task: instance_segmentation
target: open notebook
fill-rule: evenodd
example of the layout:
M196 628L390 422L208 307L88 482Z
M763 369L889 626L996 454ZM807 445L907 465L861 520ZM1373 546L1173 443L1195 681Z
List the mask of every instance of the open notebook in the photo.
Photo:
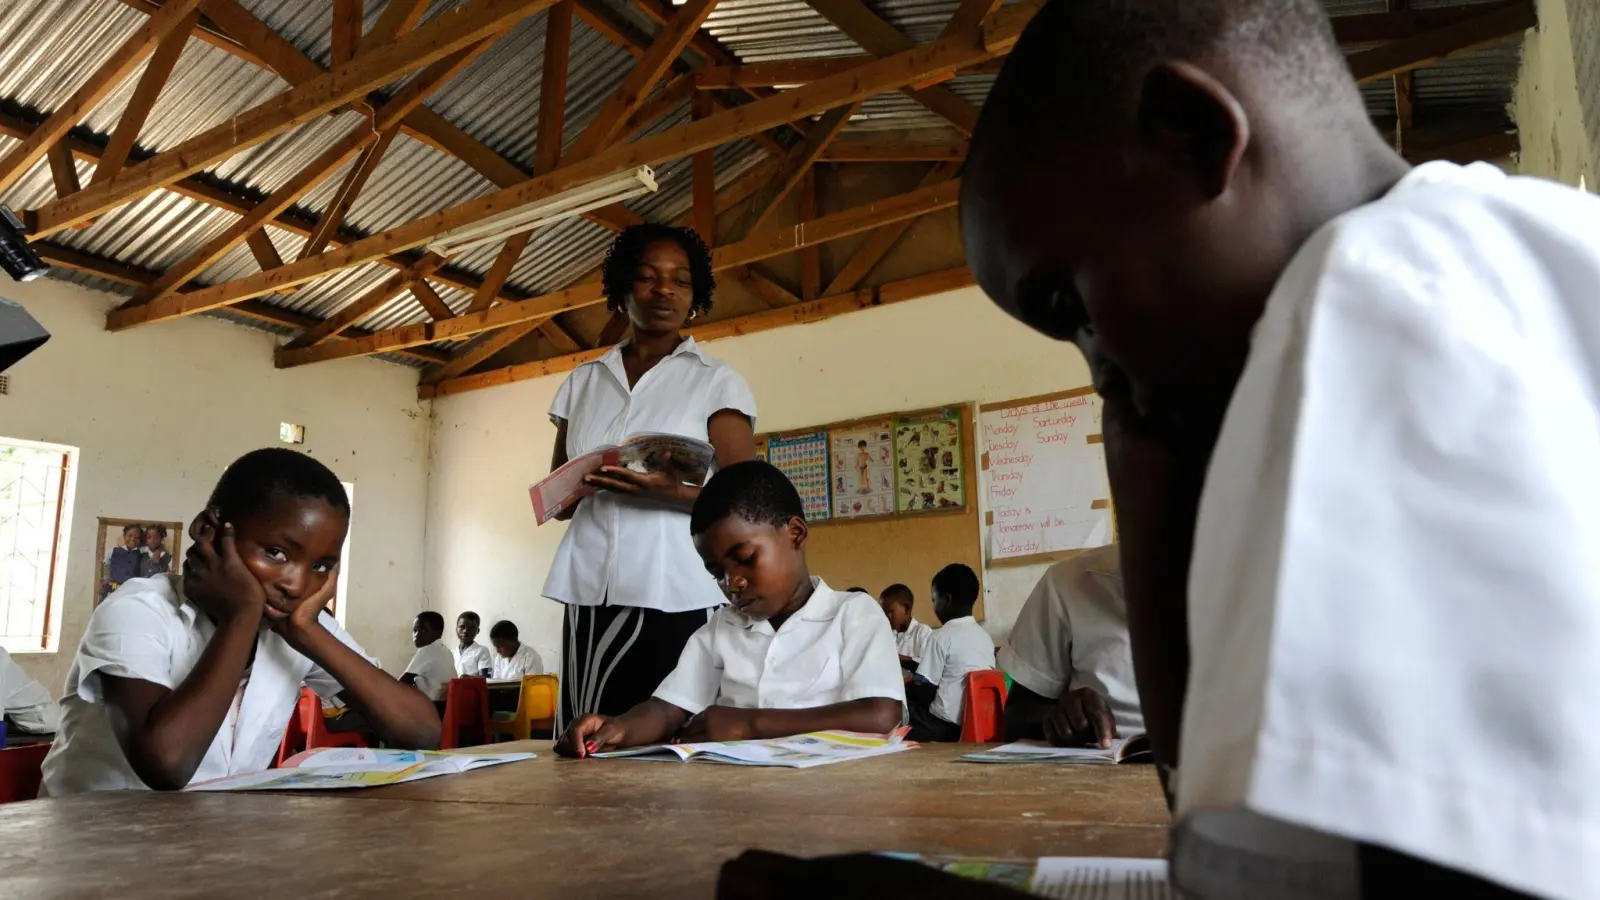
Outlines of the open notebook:
M805 768L888 754L914 748L918 744L902 740L909 729L901 728L886 735L864 734L842 731L826 731L765 740L668 744L654 745L592 754L592 758L634 758L651 760L705 762L737 765Z
M1148 738L1144 734L1114 741L1109 749L1094 747L1056 747L1041 741L1020 741L983 751L966 754L960 758L965 761L983 763L1054 763L1104 765L1127 763L1153 763L1154 759Z
M442 776L533 758L533 753L472 754L344 747L312 749L288 758L282 767L259 772L226 777L189 785L186 791L322 790L374 787Z
M1004 885L1044 897L1060 900L1182 900L1183 895L1169 884L1167 861L1159 859L1084 857L1048 857L1035 860L1008 860L899 854L885 855L922 863L954 875Z

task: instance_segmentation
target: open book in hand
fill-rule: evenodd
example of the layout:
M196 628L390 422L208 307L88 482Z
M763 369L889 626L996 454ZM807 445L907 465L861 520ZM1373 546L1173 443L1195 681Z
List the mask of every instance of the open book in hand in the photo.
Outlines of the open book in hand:
M307 750L286 760L281 768L227 777L189 785L185 791L312 790L360 788L394 784L458 773L480 768L534 758L534 753L467 754L401 750L337 747Z
M889 853L885 856L917 862L963 878L1003 885L1044 897L1080 900L1176 900L1180 896L1169 882L1167 861L1160 859L1081 857L1047 857L1034 860L1007 860Z
M1154 757L1148 737L1142 734L1127 738L1114 740L1110 748L1088 747L1057 747L1041 741L1024 740L961 756L964 761L986 763L1054 763L1104 765L1127 763L1154 763Z
M529 488L537 523L541 525L572 504L597 489L583 480L603 466L626 467L641 474L663 469L663 455L671 454L665 463L687 484L702 485L714 460L714 447L707 442L679 435L656 433L640 433L619 444L598 448L571 460Z
M919 746L903 739L910 729L900 728L886 735L857 733L844 731L826 731L765 740L668 744L654 745L592 754L592 758L619 758L628 757L653 760L723 763L736 765L805 768L893 753Z

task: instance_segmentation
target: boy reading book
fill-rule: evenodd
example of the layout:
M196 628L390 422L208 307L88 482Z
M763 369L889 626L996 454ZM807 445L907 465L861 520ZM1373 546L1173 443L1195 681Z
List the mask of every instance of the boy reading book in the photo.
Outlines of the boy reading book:
M95 609L66 679L61 728L43 766L43 793L48 796L114 789L178 790L193 782L267 769L272 761L303 685L352 709L389 745L426 749L438 745L441 722L427 699L382 671L324 609L333 596L350 505L337 476L311 457L284 449L263 449L242 456L223 473L204 510L193 520L183 573L129 580Z
M808 572L805 551L808 531L799 494L783 473L765 462L747 460L722 470L702 489L691 514L691 534L700 557L732 604L717 609L686 646L677 665L650 698L618 716L587 715L576 720L559 739L555 750L566 757L675 740L720 741L777 737L834 729L884 734L900 724L905 696L894 641L883 613L867 594L836 592Z

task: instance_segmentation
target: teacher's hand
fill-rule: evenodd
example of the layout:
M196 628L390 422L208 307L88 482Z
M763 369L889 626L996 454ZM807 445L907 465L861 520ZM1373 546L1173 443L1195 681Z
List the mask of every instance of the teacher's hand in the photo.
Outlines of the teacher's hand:
M680 505L693 499L687 492L679 468L673 464L669 453L663 453L660 458L660 467L650 472L637 472L625 467L605 466L585 478L586 483L597 488L664 503Z

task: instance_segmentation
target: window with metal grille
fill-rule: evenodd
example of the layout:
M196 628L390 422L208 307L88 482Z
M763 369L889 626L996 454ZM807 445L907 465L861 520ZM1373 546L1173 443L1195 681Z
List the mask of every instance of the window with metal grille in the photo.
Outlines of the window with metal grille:
M52 643L51 632L66 564L65 521L69 513L67 506L77 452L76 448L0 438L0 645L12 652L49 650Z

